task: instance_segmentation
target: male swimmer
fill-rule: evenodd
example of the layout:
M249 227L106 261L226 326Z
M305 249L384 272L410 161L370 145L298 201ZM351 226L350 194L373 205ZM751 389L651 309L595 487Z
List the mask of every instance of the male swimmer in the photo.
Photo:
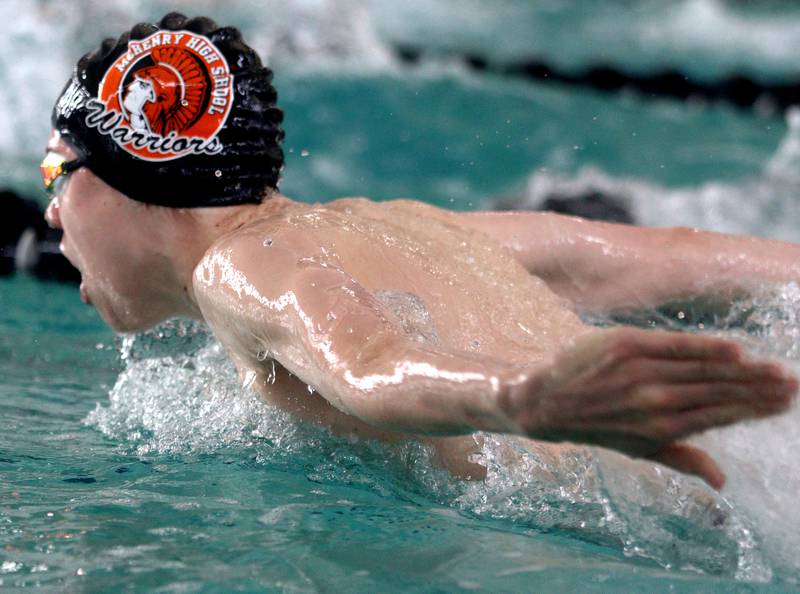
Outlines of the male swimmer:
M62 253L82 272L81 294L116 331L138 331L176 315L205 320L244 376L250 377L264 398L306 420L331 427L337 433L392 440L416 438L434 446L443 464L457 473L479 478L484 469L467 460L477 431L499 432L550 443L555 452L563 442L595 445L658 461L721 487L725 478L710 456L680 440L706 429L786 411L797 389L798 381L778 364L747 356L736 342L707 336L626 328L600 329L584 324L573 311L641 308L702 293L728 297L746 291L749 284L800 280L800 246L680 229L645 229L541 213L454 213L410 200L376 203L359 197L318 204L297 203L277 192L282 163L282 118L269 72L235 29L172 12L156 24L141 24L82 58L55 107L42 175L52 198L45 218L63 233Z

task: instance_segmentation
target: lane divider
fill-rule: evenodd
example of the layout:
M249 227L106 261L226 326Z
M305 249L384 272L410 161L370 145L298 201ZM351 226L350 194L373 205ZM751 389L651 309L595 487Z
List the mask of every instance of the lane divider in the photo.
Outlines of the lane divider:
M490 73L593 89L606 92L635 91L643 98L670 98L687 101L706 102L723 101L741 108L752 109L761 115L779 116L793 105L800 104L800 79L793 82L777 84L761 82L742 74L735 74L716 81L703 81L695 79L677 69L664 69L648 74L630 73L609 65L594 65L577 72L571 72L537 58L522 59L504 63L494 61L486 56L474 53L438 52L429 51L417 46L397 45L393 49L396 57L404 64L415 65L428 58L457 58L472 71Z

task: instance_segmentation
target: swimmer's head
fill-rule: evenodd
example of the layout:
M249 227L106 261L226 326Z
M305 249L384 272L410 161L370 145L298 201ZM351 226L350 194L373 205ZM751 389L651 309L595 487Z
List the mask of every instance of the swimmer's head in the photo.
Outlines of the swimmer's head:
M284 158L280 146L283 136L281 111L277 106L270 73L234 28L221 28L207 18L191 19L172 13L156 24L140 24L117 40L107 40L95 51L82 57L53 111L53 131L42 167L43 180L52 197L46 216L51 226L63 230L62 251L82 274L81 294L116 331L139 331L174 315L195 315L191 292L191 270L201 258L212 232L218 233L224 221L240 216L276 190Z
M182 222L207 212L222 214L228 210L246 208L242 205L231 209L181 209L156 206L133 200L112 187L84 166L80 155L55 131L47 144L48 153L42 165L43 180L52 193L45 216L51 227L63 230L60 251L81 273L80 295L84 301L92 304L111 327L119 331L136 331L148 328L169 317L180 315L185 308L180 300L186 282L176 277L174 262L175 257L193 257L193 242L187 240L181 232Z
M237 28L223 27L204 17L189 19L178 13L167 14L158 24L140 23L117 39L106 39L99 48L81 58L52 112L52 127L71 148L84 159L89 170L113 188L133 200L164 206L185 208L256 203L276 189L283 164L282 139L282 112L276 105L276 92L271 84L272 72L263 66L255 51L244 43Z

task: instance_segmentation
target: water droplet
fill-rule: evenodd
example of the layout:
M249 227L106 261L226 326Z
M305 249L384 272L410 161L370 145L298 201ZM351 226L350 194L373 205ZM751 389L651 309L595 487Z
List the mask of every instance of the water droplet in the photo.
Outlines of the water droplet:
M216 170L215 173L215 175L217 178L221 178L222 176L222 171L220 170Z
M308 393L313 395L315 391L315 389L309 384L307 387Z
M270 247L273 243L273 240L270 238L268 238L264 243L264 244L266 247Z
M327 320L330 321L336 320L336 315L331 312L329 312L326 317Z
M685 319L686 316L684 312L683 311L679 311L677 315L678 319L682 320Z
M301 153L301 157L305 157L309 156L310 152L308 150L304 149L302 149L300 155Z
M188 100L184 99L181 101L181 105L184 106L188 106L189 104Z
M76 575L80 576L84 576L85 574L85 570L82 568L78 568L76 572Z
M257 375L254 371L248 371L245 375L242 382L242 389L245 390L249 389L253 384L255 382Z
M22 568L22 563L18 563L13 561L4 561L0 567L0 573L13 573L17 571Z

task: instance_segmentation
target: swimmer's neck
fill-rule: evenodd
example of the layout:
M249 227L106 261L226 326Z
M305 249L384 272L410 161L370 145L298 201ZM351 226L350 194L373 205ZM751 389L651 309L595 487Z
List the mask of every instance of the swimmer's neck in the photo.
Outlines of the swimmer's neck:
M195 296L192 282L194 270L209 248L222 237L235 231L254 219L280 213L295 202L289 198L276 192L258 204L247 204L223 207L214 207L177 210L167 230L164 253L171 261L169 267L173 270L171 286L163 288L172 295L172 300L175 305L174 316L183 316L199 319L203 318Z

